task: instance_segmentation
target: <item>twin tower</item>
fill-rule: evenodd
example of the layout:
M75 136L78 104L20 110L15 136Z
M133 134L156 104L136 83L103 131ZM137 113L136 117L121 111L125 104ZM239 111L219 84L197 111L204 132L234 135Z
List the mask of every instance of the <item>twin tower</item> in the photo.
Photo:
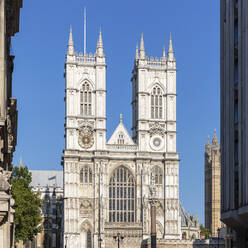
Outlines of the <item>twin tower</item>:
M102 247L109 248L116 244L113 238L118 232L123 236L124 247L136 248L141 246L142 241L150 237L150 208L151 188L151 184L155 190L157 205L157 213L156 218L157 238L172 239L181 239L181 222L179 214L179 173L178 169L179 159L176 147L176 62L170 37L168 53L164 50L161 58L147 57L144 45L143 34L141 37L140 48L136 47L136 53L132 75L132 137L128 132L120 117L120 122L108 141L106 138L106 62L101 31L100 31L95 54L75 53L71 28L65 65L65 77L66 81L65 96L66 109L65 124L65 148L63 156L64 178L64 241L67 247Z

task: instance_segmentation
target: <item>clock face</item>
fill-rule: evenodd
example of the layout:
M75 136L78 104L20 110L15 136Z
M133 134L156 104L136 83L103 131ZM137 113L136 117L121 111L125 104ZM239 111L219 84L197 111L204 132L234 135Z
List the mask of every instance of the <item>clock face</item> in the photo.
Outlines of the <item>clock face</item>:
M82 142L84 145L88 145L90 142L90 137L89 137L86 135L82 137Z
M157 135L155 136L153 136L150 141L150 145L153 150L157 150L157 151L161 150L164 146L164 142L161 136Z
M161 143L161 139L157 137L158 138L154 138L153 140L153 144L155 147L159 147Z
M85 128L79 131L79 139L78 141L80 146L83 148L87 149L92 147L94 143L94 139L92 130L88 127Z

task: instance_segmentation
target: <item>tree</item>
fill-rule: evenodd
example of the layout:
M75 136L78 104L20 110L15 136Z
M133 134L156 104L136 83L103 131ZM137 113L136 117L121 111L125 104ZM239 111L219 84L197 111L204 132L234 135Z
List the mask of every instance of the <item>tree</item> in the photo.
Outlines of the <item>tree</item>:
M11 180L12 186L12 195L15 201L14 209L15 209L14 219L15 227L15 241L16 243L21 240L24 242L28 240L32 240L37 233L41 232L42 229L40 224L42 219L41 216L41 211L42 201L37 194L32 191L30 184L32 180L32 175L26 166L22 167L14 167Z
M201 223L200 228L201 234L202 232L205 236L205 239L208 239L210 236L210 231L206 228L204 228L204 227Z

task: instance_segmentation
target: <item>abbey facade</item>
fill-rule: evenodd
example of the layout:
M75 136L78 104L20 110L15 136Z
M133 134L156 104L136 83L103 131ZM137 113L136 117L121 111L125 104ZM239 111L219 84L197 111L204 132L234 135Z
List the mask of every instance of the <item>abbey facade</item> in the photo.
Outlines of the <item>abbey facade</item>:
M132 74L132 137L124 126L120 115L120 122L109 140L106 140L106 64L101 31L99 37L95 54L77 54L74 49L71 29L66 57L65 70L66 87L65 92L66 113L65 120L65 148L63 156L64 180L64 242L67 248L91 247L102 247L109 248L116 244L114 237L119 233L122 238L123 247L135 248L141 247L142 241L149 238L151 228L150 205L151 197L156 198L156 227L158 239L175 240L182 240L179 194L179 158L176 148L176 64L170 36L168 54L164 50L161 58L147 58L142 34L141 38L140 47L137 47ZM155 188L154 193L151 187Z

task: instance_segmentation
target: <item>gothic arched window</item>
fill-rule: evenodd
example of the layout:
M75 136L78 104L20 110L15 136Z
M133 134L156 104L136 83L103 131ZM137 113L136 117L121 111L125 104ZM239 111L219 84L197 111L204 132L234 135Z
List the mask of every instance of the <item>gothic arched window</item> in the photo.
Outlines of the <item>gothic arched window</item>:
M163 93L161 88L157 86L156 86L152 89L151 96L151 118L154 119L162 119L163 105L162 101L163 103L162 97L163 99Z
M83 115L92 115L92 92L90 86L91 85L87 82L84 82L81 89L80 94L80 114Z
M157 166L156 166L152 168L151 175L151 184L153 179L154 181L153 180L154 184L159 185L157 184L162 184L163 173L161 168Z
M120 166L114 171L111 177L109 187L109 222L135 222L135 186L134 179L131 173L128 169L123 166Z
M83 167L80 172L80 183L87 184L92 183L92 172L91 168L87 165Z
M124 144L124 136L122 132L120 132L118 138L118 144Z
M91 236L91 232L89 229L87 232L87 248L92 248L92 241Z

